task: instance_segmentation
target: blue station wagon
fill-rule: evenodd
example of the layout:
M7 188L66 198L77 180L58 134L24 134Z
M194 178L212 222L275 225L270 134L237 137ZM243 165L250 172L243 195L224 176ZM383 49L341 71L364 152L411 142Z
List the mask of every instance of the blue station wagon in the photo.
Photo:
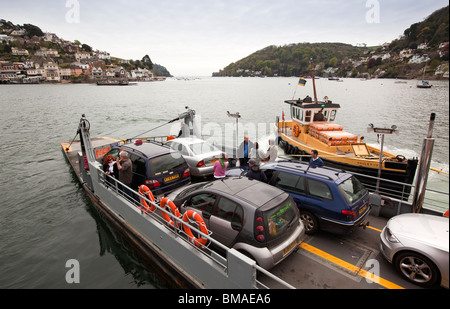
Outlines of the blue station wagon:
M320 168L315 168L311 167L307 164L297 161L280 161L262 165L261 170L266 174L269 184L279 188L290 194L296 203L300 211L300 215L306 229L306 234L313 234L319 230L340 234L349 234L355 227L367 225L367 217L371 208L369 202L369 192L352 174L334 169L324 167ZM230 176L237 172L230 172Z

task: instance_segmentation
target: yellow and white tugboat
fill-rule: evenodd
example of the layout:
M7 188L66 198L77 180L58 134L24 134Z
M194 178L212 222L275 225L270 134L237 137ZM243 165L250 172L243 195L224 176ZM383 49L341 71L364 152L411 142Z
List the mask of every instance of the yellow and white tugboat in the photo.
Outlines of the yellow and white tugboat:
M418 162L418 158L407 159L403 156L382 151L382 160L380 160L380 149L367 145L362 138L345 131L342 126L334 123L340 105L333 102L326 97L322 101L318 101L313 77L314 99L308 96L304 99L290 100L284 102L290 105L291 121L286 121L277 119L275 125L278 132L280 146L287 155L297 156L305 160L310 160L309 156L312 150L317 150L325 165L363 175L358 175L362 182L371 186L376 184L376 180L364 176L378 177L380 163L381 161L381 178L391 181L381 181L380 190L387 193L398 190L404 190L400 183L412 184L415 175ZM405 189L409 192L402 192L408 194L411 189Z

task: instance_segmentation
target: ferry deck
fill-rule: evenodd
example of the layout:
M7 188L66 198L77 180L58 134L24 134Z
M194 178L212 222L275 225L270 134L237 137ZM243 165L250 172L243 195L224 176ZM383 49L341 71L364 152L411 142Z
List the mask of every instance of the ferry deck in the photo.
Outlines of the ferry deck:
M323 232L319 232L311 237L307 235L299 245L299 249L278 265L270 270L271 274L279 278L280 280L259 271L257 273L258 288L282 289L286 288L309 289L421 289L421 288L401 278L392 265L387 262L380 251L380 234L388 219L380 216L370 215L369 219L370 225L365 228L357 228L351 235L341 236ZM81 148L79 142L75 142L66 150L69 144L65 143L61 144L67 159L76 175L81 174L77 155ZM93 147L101 147L106 143L110 143L114 140L101 138L96 139L92 138ZM187 288L184 284L179 288Z

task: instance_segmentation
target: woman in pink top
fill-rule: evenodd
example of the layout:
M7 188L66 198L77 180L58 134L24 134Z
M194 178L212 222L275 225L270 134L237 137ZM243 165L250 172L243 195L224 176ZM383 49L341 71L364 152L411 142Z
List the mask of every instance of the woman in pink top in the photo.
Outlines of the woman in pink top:
M222 155L220 159L214 163L213 170L214 168L214 178L217 179L225 178L225 174L228 164L228 158L226 154L224 153L222 153Z

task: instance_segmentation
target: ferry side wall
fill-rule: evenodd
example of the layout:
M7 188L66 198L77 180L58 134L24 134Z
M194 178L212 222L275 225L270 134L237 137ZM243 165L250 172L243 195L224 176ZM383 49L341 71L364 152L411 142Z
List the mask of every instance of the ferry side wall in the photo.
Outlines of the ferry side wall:
M99 177L101 169L96 163L89 163L90 167L92 182L95 194L105 204L120 218L126 222L132 232L142 235L142 239L147 239L154 252L162 257L170 265L182 275L192 282L196 282L196 285L200 288L245 289L256 288L256 271L254 261L246 257L234 249L230 249L227 253L226 269L216 262L189 244L183 239L171 231L165 226L146 215L142 215L139 210L121 197L111 193L111 191L101 184Z

